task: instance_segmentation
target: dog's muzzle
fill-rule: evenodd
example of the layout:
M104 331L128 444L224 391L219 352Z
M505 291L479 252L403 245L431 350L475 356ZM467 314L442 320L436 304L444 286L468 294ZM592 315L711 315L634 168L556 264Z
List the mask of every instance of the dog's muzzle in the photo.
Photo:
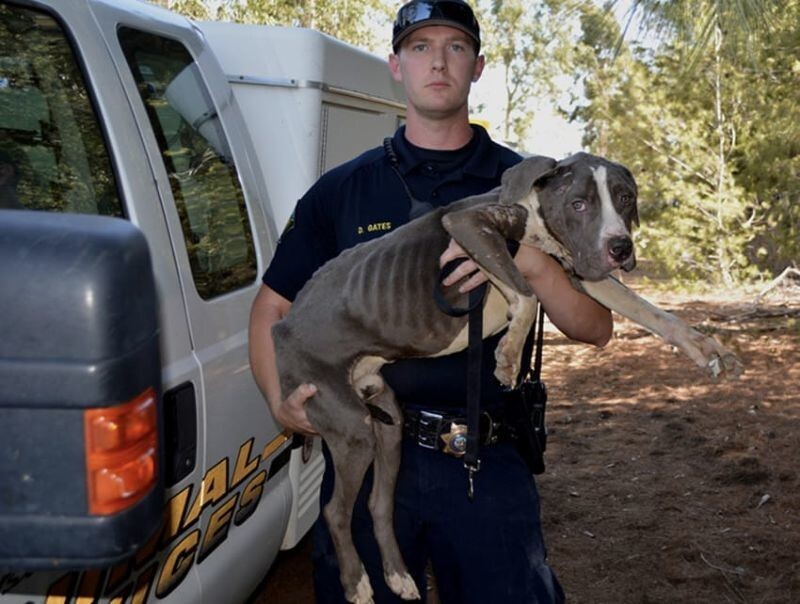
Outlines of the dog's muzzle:
M635 259L633 243L630 237L624 236L612 237L608 242L608 253L612 260L620 265L623 270L627 271L634 270L636 262Z
M456 457L461 457L466 453L467 435L467 421L464 416L433 411L406 409L404 415L403 437L424 448L441 451ZM500 412L490 412L481 412L480 424L479 445L484 446L490 445L510 439L510 432Z

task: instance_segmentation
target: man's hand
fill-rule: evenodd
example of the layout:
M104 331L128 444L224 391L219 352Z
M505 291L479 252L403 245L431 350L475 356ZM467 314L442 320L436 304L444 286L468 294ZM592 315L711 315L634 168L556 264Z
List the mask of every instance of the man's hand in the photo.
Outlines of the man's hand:
M274 344L271 331L273 325L289 313L291 306L290 302L265 285L262 285L254 301L251 312L249 338L250 352L250 363L255 381L268 403L270 411L278 424L291 431L308 435L316 435L317 433L307 418L305 405L309 398L315 395L317 391L316 386L307 383L299 386L284 400L282 396L275 356Z
M270 405L274 418L279 424L293 432L311 436L318 435L318 433L308 420L305 409L305 405L309 398L315 395L317 391L316 385L306 383L301 385L292 392L285 400L281 401L276 405Z
M441 283L446 287L452 286L463 279L467 279L457 288L460 293L467 293L482 284L488 281L487 277L478 269L478 265L470 259L462 247L452 238L447 248L440 257L439 262L440 268L444 267L447 263L460 258L466 259L454 269Z

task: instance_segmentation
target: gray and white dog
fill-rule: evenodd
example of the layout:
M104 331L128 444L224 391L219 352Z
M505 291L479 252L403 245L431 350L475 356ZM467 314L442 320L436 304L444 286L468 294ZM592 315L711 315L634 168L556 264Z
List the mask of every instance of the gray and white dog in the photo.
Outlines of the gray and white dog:
M337 552L346 599L355 604L372 603L372 589L352 541L350 524L354 502L369 464L374 464L374 484L369 503L386 580L392 591L405 599L419 599L418 590L404 563L393 532L393 500L400 455L402 412L378 371L383 365L405 357L436 357L467 347L466 317L454 318L439 311L432 295L439 273L438 259L453 237L487 276L491 286L484 303L484 337L509 328L496 349L496 378L510 387L518 375L524 341L534 321L537 301L527 282L517 270L507 248L507 239L538 247L558 259L578 287L609 308L629 318L672 343L715 376L723 372L738 375L743 368L735 356L711 338L701 334L676 317L653 306L608 275L616 269L631 270L636 263L631 234L633 224L638 223L636 182L626 167L582 152L560 162L544 157L530 157L504 173L500 188L435 210L382 237L347 250L318 270L298 295L289 314L272 328L282 391L285 396L303 382L315 383L319 392L307 402L308 418L328 444L336 473L333 496L323 511ZM452 287L444 294L450 304L465 306L465 298ZM381 410L371 414L368 405Z

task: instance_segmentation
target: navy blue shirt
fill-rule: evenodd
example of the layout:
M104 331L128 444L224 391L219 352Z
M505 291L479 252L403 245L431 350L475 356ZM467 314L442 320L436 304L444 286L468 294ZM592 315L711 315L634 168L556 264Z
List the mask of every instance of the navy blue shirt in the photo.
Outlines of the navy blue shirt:
M281 237L274 256L262 279L264 283L291 302L315 270L347 248L380 236L408 222L410 205L408 193L395 172L383 147L377 147L324 174L299 202ZM502 173L522 159L516 153L493 142L483 128L473 125L474 137L463 149L449 152L433 151L414 147L405 138L405 126L398 129L391 142L398 160L398 168L416 199L439 207L468 196L486 192L499 185ZM431 359L404 359L385 366L382 373L403 406L431 409L465 408L467 355L464 351L453 355ZM501 403L502 388L494 377L494 351L499 335L485 342L482 391L485 407Z

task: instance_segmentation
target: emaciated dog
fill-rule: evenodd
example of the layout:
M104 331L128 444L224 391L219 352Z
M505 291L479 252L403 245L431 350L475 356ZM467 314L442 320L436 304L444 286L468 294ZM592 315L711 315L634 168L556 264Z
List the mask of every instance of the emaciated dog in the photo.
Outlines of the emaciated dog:
M526 280L518 273L507 247L507 239L538 247L558 259L579 287L607 307L635 321L683 350L695 363L716 375L726 372L738 375L743 369L737 358L714 340L698 332L674 316L651 305L609 275L615 269L631 270L636 263L630 229L638 222L636 181L626 167L582 152L559 162L547 157L531 157L505 172L499 188L437 209L380 238L351 248L319 269L296 297L290 313L272 328L283 395L305 382L313 382L319 390L307 403L308 418L329 445L336 476L333 496L323 511L333 537L347 600L356 604L372 603L372 589L352 541L350 529L352 508L367 468L374 463L374 485L369 501L386 580L391 590L406 600L419 598L418 590L403 561L393 531L393 499L400 458L402 412L378 371L383 365L404 357L433 357L463 350L467 345L466 317L452 317L440 312L431 296L439 276L438 259L453 237L487 276L491 286L484 302L484 337L509 327L496 350L496 378L511 387L519 371L524 341L533 323L537 301ZM464 297L453 286L444 293L449 304L465 306Z

